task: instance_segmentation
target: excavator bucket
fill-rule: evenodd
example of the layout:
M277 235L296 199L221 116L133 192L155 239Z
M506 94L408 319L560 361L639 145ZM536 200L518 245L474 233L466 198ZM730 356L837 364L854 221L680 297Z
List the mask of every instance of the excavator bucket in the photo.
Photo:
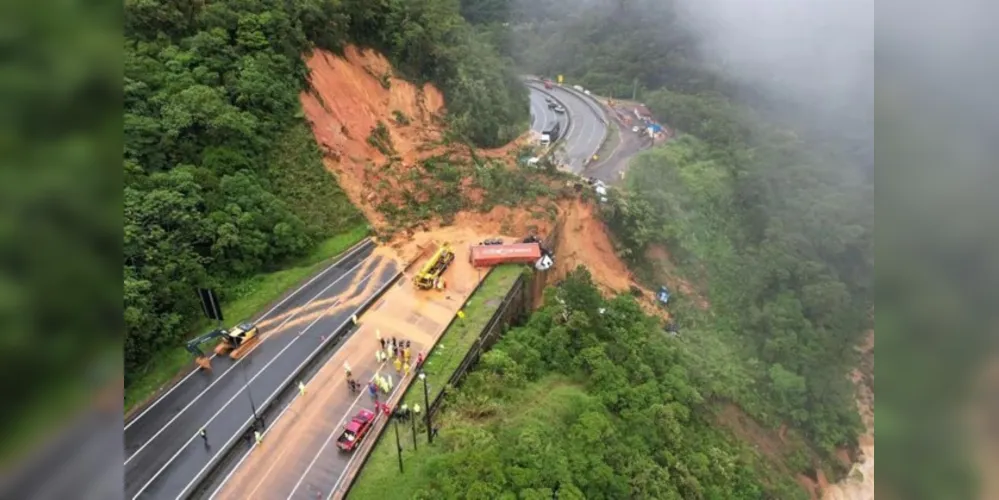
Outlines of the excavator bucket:
M196 364L202 369L208 371L212 370L210 358L206 356L200 356L195 359Z

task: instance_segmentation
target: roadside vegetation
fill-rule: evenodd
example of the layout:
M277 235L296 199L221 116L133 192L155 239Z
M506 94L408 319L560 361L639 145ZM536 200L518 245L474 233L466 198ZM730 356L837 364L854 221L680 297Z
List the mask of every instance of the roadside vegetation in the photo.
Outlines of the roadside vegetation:
M442 419L440 433L431 447L424 438L413 452L410 426L399 426L404 450L404 473L398 471L393 428L389 428L349 496L353 499L470 498L551 498L557 486L559 498L808 498L789 476L771 468L754 451L711 426L710 406L684 366L684 356L673 338L664 334L657 320L644 314L631 297L603 298L584 269L577 269L556 289L549 290L544 306L533 314L526 325L511 330L487 353L450 400Z
M434 219L450 225L458 213L464 211L488 212L497 206L513 207L530 205L554 218L557 212L555 199L572 194L563 189L558 181L564 178L563 174L521 164L513 168L502 159L479 156L463 145L451 144L446 151L420 161L418 165L406 169L379 168L383 176L376 192L380 193L376 207L386 218L389 226L384 231L391 233ZM512 157L518 152L511 152Z
M235 324L249 320L283 295L330 263L330 259L334 258L369 235L369 227L362 223L336 236L318 243L310 253L274 272L262 273L228 283L225 289L229 291L228 299L222 303L228 323ZM163 350L151 361L132 373L132 383L126 388L124 408L126 414L181 372L183 368L192 364L191 356L181 344ZM207 319L198 319L193 328L194 332L206 331L212 327Z
M312 0L293 3L259 0L190 5L156 1L125 4L124 153L124 255L125 383L135 402L143 391L132 387L142 374L145 387L149 373L164 373L180 359L176 349L202 325L195 287L214 287L228 305L240 300L243 284L298 264L331 237L346 238L366 222L321 163L321 155L303 119L298 95L308 86L308 70L301 57L315 47L336 51L349 42L378 48L392 60L400 77L435 83L444 93L451 132L477 146L498 146L517 136L529 120L526 93L508 62L500 57L493 46L461 18L456 4L441 0L378 4L356 0L331 3ZM262 305L284 291L273 285L270 297L255 300ZM376 131L375 140L389 152L391 148ZM227 310L227 318L243 316Z
M439 393L446 389L447 383L496 311L518 277L522 274L523 265L501 265L493 268L477 290L471 295L463 309L465 319L456 319L447 329L427 356L424 369L427 376L429 401L434 401ZM386 481L394 482L393 476L399 472L393 429L389 428L380 437L352 490L357 491L360 498L374 497L385 492L383 486ZM417 404L425 410L426 406L422 382L415 379L396 407L406 404L410 408ZM408 422L401 429L407 459L420 457L412 454L412 422ZM417 439L426 442L426 425L417 422Z
M829 130L792 111L793 106L758 89L741 86L716 66L702 61L695 37L671 2L623 1L568 13L557 2L544 0L525 8L508 9L516 36L509 51L526 72L543 75L564 74L567 82L580 84L600 95L631 99L633 91L658 119L683 136L631 160L626 182L601 213L616 238L617 250L644 283L653 289L666 283L674 294L669 310L681 327L681 351L701 394L722 403L730 400L773 431L803 436L810 445L802 457L816 452L832 464L835 449L855 446L861 427L848 372L857 365L856 347L871 328L873 269L873 148L863 120L850 130ZM487 13L492 2L467 0L466 11ZM789 460L800 473L811 469L810 459Z

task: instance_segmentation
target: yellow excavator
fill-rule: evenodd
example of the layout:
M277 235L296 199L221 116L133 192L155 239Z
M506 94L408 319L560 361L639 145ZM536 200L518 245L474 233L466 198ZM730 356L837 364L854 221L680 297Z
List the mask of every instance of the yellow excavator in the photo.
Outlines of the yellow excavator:
M416 287L420 289L445 289L445 284L443 274L456 256L448 243L443 243L416 275L413 280Z
M200 346L217 338L222 338L214 350L215 354L221 356L228 354L232 359L239 359L255 345L259 342L259 328L253 323L242 323L229 330L219 328L192 340L187 343L186 347L195 357L195 362L203 369L211 371L210 358L201 350Z

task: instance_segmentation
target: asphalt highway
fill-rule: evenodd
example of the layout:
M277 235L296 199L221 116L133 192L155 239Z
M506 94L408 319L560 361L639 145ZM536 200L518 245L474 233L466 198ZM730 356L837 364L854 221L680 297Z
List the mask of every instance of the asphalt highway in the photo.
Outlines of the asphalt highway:
M583 98L569 91L556 86L552 89L545 89L539 84L529 83L531 112L533 116L531 129L539 131L548 130L554 123L556 119L562 120L565 140L565 149L570 170L574 173L581 174L588 159L598 151L605 134L605 126L602 120ZM565 131L565 119L548 109L544 99L550 93L556 100L562 103L572 118L571 126Z
M364 302L400 271L393 259L372 255L374 245L366 242L346 255L257 319L262 340L254 349L237 361L224 357L213 358L211 372L194 371L125 425L125 492L127 498L177 498L187 494L198 478L223 452L227 444L240 437L245 426L252 421L255 410L278 393L300 367L318 351L331 335L347 323ZM197 434L203 427L207 433L207 444Z

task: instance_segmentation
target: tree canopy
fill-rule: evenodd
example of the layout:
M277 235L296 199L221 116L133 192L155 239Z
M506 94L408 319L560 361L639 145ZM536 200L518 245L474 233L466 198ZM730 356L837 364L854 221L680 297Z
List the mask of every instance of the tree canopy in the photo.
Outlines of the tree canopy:
M363 477L351 492L351 498L550 498L557 484L560 498L589 499L644 498L698 499L703 498L808 498L789 475L782 476L751 450L711 426L711 409L689 373L676 338L668 336L654 318L645 315L631 296L604 299L582 266L568 275L559 287L547 289L544 305L530 317L526 325L510 330L483 358L449 400L438 439L430 450L421 446L419 460L407 460L405 479L397 479L394 468L384 468L393 477Z
M124 150L124 302L126 329L126 379L163 347L177 345L198 316L195 286L220 287L224 297L228 283L274 268L310 250L317 241L364 221L320 162L320 154L302 117L298 94L308 85L308 70L301 56L316 48L338 50L349 42L384 50L404 77L436 83L443 91L452 130L474 144L496 147L516 137L527 123L527 95L507 59L461 17L458 2L449 0L377 1L348 0L280 2L272 0L227 1L210 3L130 0L125 3Z

